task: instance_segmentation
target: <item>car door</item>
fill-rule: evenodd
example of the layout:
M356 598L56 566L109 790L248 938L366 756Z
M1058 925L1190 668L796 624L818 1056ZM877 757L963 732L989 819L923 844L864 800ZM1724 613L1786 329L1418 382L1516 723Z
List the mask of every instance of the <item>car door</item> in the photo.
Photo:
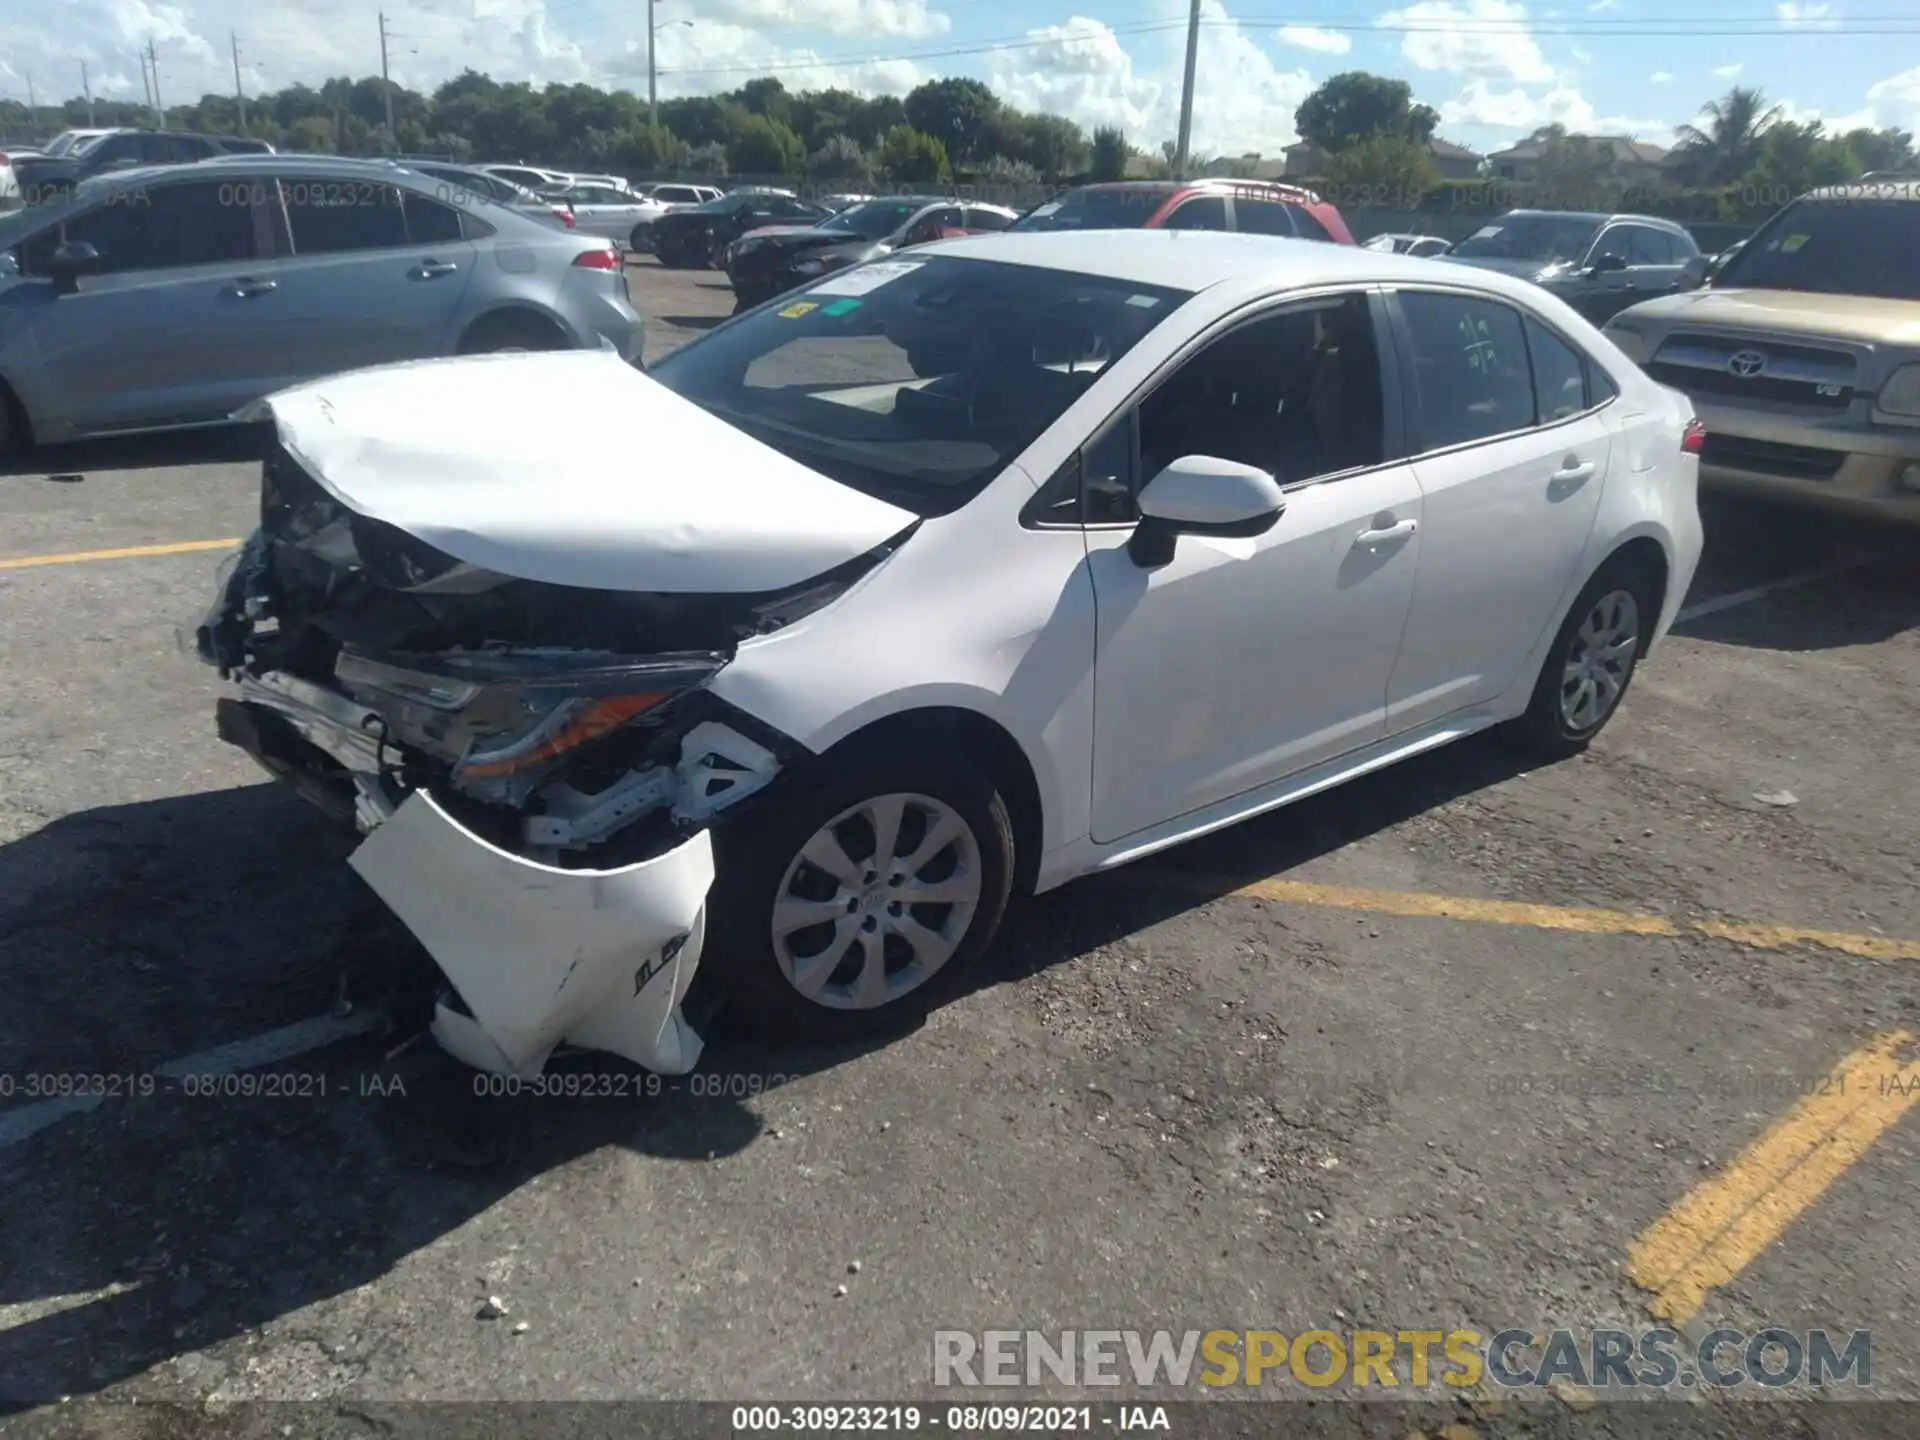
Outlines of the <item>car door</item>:
M1493 700L1512 686L1544 629L1557 623L1593 526L1611 457L1612 439L1580 348L1532 315L1507 304L1468 293L1402 287L1391 299L1407 372L1414 473L1424 494L1420 576L1388 698L1388 728L1396 734Z
M392 183L342 179L291 169L279 178L281 255L272 268L273 292L259 308L281 327L280 379L285 381L378 364L449 354L457 341L463 300L479 257L459 209Z
M632 227L624 197L609 187L594 185L579 185L565 191L560 198L573 209L576 231L602 238L625 240Z
M1631 304L1668 289L1678 273L1664 232L1632 222L1621 221L1608 225L1595 239L1580 267L1552 287L1555 293L1597 325Z
M278 347L259 305L258 275L273 253L268 215L248 184L207 179L162 181L110 197L35 236L23 248L23 274L45 277L52 252L62 243L90 243L99 254L99 266L81 278L75 293L59 294L51 282L19 289L9 295L29 311L40 380L75 427L86 432L218 421L259 393L254 377Z
M1419 485L1403 457L1397 371L1384 364L1382 303L1357 289L1289 302L1233 323L1175 365L1086 452L1089 563L1097 604L1092 832L1097 841L1113 841L1262 786L1375 741L1384 732L1386 692L1416 583L1421 501ZM1169 564L1143 569L1126 548L1142 482L1187 453L1258 464L1282 482L1287 508L1265 534L1243 540L1181 535Z

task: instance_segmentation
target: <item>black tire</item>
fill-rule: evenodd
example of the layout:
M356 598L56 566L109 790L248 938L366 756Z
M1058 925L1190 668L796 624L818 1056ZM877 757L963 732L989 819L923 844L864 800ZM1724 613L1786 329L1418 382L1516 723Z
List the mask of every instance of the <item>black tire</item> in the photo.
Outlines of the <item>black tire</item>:
M4 381L0 381L0 457L24 451L31 446L31 429L23 407Z
M1527 711L1500 730L1501 738L1516 747L1548 760L1568 758L1585 750L1622 705L1657 618L1659 586L1644 564L1627 555L1609 560L1590 580L1573 603L1546 656ZM1615 602L1614 620L1631 626L1633 642L1622 663L1599 665L1582 632L1604 604L1623 596L1630 600L1630 614ZM1607 694L1604 682L1594 682L1594 694L1605 701L1596 712L1585 712L1570 704L1572 697L1582 693L1568 678L1569 666L1587 657L1612 676L1617 687Z
M637 253L649 253L653 250L652 227L643 223L635 226L629 237L629 249Z
M885 747L787 772L753 808L751 816L715 834L717 878L708 905L708 932L701 970L717 1001L760 1037L790 1043L829 1043L901 1033L957 994L1000 927L1010 897L1014 870L1013 830L1006 805L989 776L960 755ZM967 827L978 864L979 890L969 919L949 905L912 906L907 917L937 929L944 920L965 925L951 954L915 987L872 1009L838 1008L803 995L783 970L773 934L775 904L802 849L835 818L871 799L908 794L935 802ZM791 932L787 944L802 957L824 953L844 925L857 932L844 948L847 958L826 980L822 990L851 994L851 977L834 984L849 965L859 971L870 933L876 938L890 979L902 977L906 942L877 927L878 913L856 923L852 915ZM873 827L852 819L839 827L843 852L861 867L865 897L880 906L888 893L887 877L870 868ZM795 898L838 906L849 890L825 872L806 864L793 876ZM939 883L940 867L966 854L966 840L935 851L916 873L926 882ZM928 822L910 805L899 832L902 843L916 844ZM860 860L862 836L869 854Z
M567 338L551 323L536 316L506 313L483 317L471 326L460 342L457 353L464 355L518 351L551 351L569 348Z

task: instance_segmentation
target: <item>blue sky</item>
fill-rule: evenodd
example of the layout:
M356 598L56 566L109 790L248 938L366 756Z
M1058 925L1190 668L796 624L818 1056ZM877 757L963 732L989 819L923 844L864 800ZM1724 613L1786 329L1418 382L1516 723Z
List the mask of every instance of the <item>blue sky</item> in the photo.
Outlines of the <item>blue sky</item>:
M1920 128L1920 15L1908 0L1734 0L1728 9L1697 0L1582 0L1537 6L1504 0L1406 0L1395 5L1342 0L1204 0L1194 147L1207 153L1276 153L1293 139L1292 110L1318 81L1355 67L1401 77L1442 114L1442 135L1486 151L1553 120L1586 133L1628 133L1660 143L1731 83L1759 86L1797 118ZM84 59L97 94L141 95L136 49L154 41L166 100L233 88L231 37L237 31L241 79L249 92L344 73L378 72L380 9L387 11L394 78L427 89L468 65L504 79L583 81L646 90L645 0L211 0L179 5L137 0L0 0L0 92L24 100L30 78L40 100L77 93ZM656 0L661 95L727 90L758 73L776 73L793 89L838 84L868 92L901 92L948 73L980 77L1014 104L1064 113L1087 125L1120 124L1135 143L1151 149L1175 131L1187 0Z

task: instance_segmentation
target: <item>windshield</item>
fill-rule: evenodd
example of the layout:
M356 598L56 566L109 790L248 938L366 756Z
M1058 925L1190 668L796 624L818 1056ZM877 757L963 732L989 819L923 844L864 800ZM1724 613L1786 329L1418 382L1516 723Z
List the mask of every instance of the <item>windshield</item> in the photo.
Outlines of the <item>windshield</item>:
M884 261L845 270L787 298L789 303L752 312L680 348L648 371L652 378L784 454L840 482L923 515L944 514L966 503L1091 386L1099 373L1175 310L1189 292L1046 268L938 256Z
M893 201L873 201L853 205L820 223L819 229L850 233L869 240L880 240L892 234L903 225L921 208L918 204Z
M690 213L717 214L730 213L746 203L743 197L736 195L729 195L714 199L693 207Z
M1520 260L1546 264L1576 261L1584 257L1601 224L1593 218L1547 214L1517 214L1504 216L1454 245L1449 253L1455 257Z
M1142 228L1172 195L1167 189L1133 187L1099 187L1073 191L1060 200L1040 205L1009 228L1019 231L1037 231Z
M1794 202L1748 240L1713 279L1714 288L1752 288L1920 301L1920 197L1909 199L1841 199Z
M67 153L77 158L83 157L96 149L115 132L106 132L85 137L74 142Z

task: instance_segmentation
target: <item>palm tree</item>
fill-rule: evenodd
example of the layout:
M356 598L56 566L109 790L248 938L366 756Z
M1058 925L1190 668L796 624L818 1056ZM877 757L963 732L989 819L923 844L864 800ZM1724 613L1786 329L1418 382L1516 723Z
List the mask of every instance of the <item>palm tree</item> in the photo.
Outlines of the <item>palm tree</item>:
M1762 136L1780 117L1780 106L1767 104L1761 89L1735 86L1723 97L1704 106L1701 112L1702 126L1682 125L1677 132L1676 162L1697 183L1723 183L1745 175L1757 158Z

